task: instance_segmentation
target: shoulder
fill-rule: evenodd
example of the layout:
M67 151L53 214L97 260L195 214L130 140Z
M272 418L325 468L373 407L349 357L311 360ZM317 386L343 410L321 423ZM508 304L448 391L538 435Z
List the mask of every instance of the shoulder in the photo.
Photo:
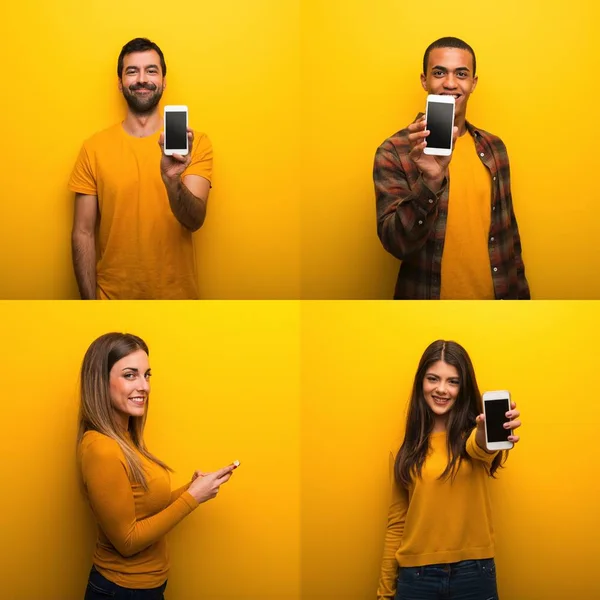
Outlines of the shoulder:
M118 123L96 133L89 137L84 141L83 145L89 152L108 145L112 145L121 136L122 124Z
M84 435L80 444L80 449L82 456L91 456L101 458L114 458L121 459L122 453L118 443L111 437L96 431L89 430Z
M468 127L471 134L475 139L479 138L492 147L494 150L499 151L506 153L507 151L506 146L500 137L483 129L476 127L469 122Z
M193 148L194 152L201 151L212 149L212 144L207 134L201 131L193 130L194 137Z
M377 152L393 152L397 154L405 153L409 146L408 135L409 133L407 128L404 128L384 140L379 146Z

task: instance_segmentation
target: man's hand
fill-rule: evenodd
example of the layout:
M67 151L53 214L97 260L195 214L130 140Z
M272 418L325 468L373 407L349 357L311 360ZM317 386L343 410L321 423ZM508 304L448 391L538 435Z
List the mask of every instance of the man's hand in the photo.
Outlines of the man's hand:
M164 151L164 132L161 132L158 142L162 153L160 165L161 176L165 185L171 185L179 181L182 174L190 164L192 159L192 150L194 137L193 132L190 128L187 128L188 144L188 154L184 156L178 154L166 155Z
M447 174L448 166L452 156L439 156L427 155L422 153L427 145L426 138L430 135L430 131L426 129L426 116L424 115L419 119L408 126L410 149L409 156L415 164L422 174L424 182L432 191L437 192L441 187L443 181ZM454 148L458 134L458 127L453 127L453 136L452 147Z
M476 419L476 442L478 446L487 452L489 452L486 447L485 424L485 418L484 414L479 414ZM520 416L520 412L516 408L516 403L511 400L511 410L506 413L506 415L510 420L504 424L504 428L507 429L514 430L521 426L521 421L517 418ZM520 440L520 436L511 434L507 439L515 444Z

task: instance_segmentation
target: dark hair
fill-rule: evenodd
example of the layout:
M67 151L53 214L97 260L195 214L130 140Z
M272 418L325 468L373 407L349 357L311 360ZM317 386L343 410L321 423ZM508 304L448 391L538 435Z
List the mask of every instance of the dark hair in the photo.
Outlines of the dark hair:
M153 50L157 52L160 58L160 62L163 78L166 74L167 70L163 53L157 44L146 38L135 38L124 45L119 55L118 60L117 71L119 79L122 79L123 61L125 55L137 52L144 52L149 50Z
M408 412L404 441L396 457L394 471L396 482L407 489L415 475L420 478L422 469L429 450L429 437L434 427L434 417L424 398L423 391L423 381L428 368L439 360L457 368L460 384L457 398L448 415L447 432L448 465L438 479L454 479L463 460L471 461L466 451L466 441L476 424L476 417L483 412L482 398L478 388L471 359L464 348L456 342L451 341L437 340L428 346L420 360L414 381ZM507 458L506 452L501 452L493 459L490 469L491 477Z
M471 46L459 38L453 37L444 37L435 41L429 45L425 52L423 60L423 74L426 75L428 62L430 51L436 48L456 48L466 50L471 53L473 61L473 78L476 73L476 59L474 51Z

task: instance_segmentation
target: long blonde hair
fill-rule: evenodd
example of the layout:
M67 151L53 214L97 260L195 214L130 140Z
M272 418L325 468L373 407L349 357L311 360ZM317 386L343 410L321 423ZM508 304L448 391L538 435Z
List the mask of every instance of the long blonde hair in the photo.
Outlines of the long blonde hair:
M111 332L100 336L89 346L82 363L80 379L80 406L79 410L77 444L78 449L86 431L96 431L115 440L123 452L133 482L140 484L147 492L148 488L145 473L141 462L135 451L136 450L149 460L169 471L174 472L171 468L148 451L144 441L143 434L149 407L148 401L143 416L139 417L130 416L128 429L131 440L127 438L118 424L115 412L112 406L110 394L110 372L114 364L121 359L138 350L142 350L149 355L148 347L142 339L132 334Z

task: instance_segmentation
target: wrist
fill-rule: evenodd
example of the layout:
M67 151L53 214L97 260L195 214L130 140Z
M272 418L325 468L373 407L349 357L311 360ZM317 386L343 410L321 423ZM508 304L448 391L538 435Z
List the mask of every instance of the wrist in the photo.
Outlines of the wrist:
M178 191L181 183L181 178L179 174L173 178L167 176L163 174L162 179L166 189L168 193Z
M439 177L430 177L424 174L422 176L424 184L433 192L437 192L441 189L445 176L443 175Z
M481 439L480 437L476 435L475 440L477 446L486 453L492 455L490 454L495 454L495 451L491 451L487 449L485 441L485 439L482 435Z

